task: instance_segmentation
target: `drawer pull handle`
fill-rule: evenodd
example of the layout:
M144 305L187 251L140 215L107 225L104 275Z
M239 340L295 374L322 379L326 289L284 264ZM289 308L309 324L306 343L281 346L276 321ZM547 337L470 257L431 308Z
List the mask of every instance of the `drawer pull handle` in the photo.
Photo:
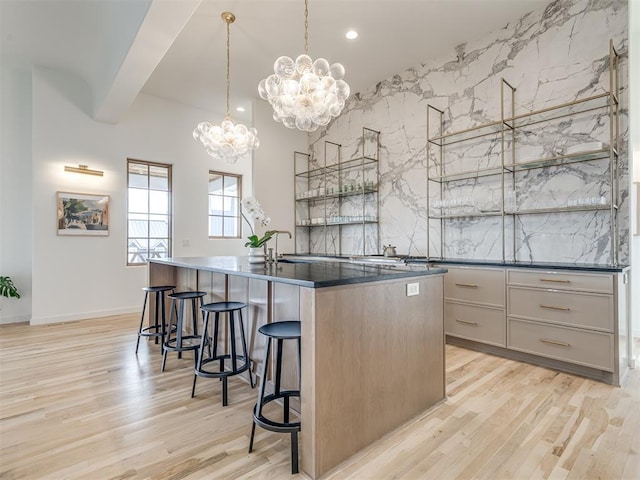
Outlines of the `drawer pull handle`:
M541 338L540 341L544 343L570 348L571 346L571 344L565 342L561 342L547 339Z
M458 319L456 319L456 323L457 322L469 325L476 326L479 324L476 322L467 321Z
M555 279L545 278L540 278L540 281L545 282L560 283L564 283L566 284L571 283L570 280Z
M550 309L555 310L566 311L570 311L570 308L566 307L561 307L549 305L540 304L539 306L542 308Z
M459 283L455 283L455 285L461 287L474 288L478 288L478 285L476 284Z

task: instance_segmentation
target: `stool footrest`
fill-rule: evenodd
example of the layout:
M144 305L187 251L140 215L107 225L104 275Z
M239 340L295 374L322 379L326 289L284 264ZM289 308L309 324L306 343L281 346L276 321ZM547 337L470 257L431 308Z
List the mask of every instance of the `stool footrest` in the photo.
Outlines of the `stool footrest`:
M296 432L301 430L300 426L300 422L290 423L287 424L273 421L263 416L258 417L254 413L253 417L255 424L266 430L271 431L278 433L287 433Z
M181 337L182 342L183 342L182 346L177 346L177 338L173 338L165 342L163 346L164 350L175 351L184 351L195 350L199 349L201 340L201 335L187 335ZM191 343L190 340L198 340L198 343Z
M222 360L232 360L232 354L227 354L214 357L203 359L200 365L194 371L195 375L207 378L222 378L237 375L246 371L251 367L250 359L240 355L236 355L235 358L237 362L244 362L237 370L228 370L220 371L218 366L218 371L211 371L204 368L208 364Z
M258 404L255 404L253 411L253 418L255 423L259 426L267 430L282 433L288 433L296 431L300 431L301 422L280 422L272 420L263 415L257 415ZM300 397L300 391L296 390L287 390L282 392L281 390L279 394L275 394L266 395L262 400L262 405L263 407L270 402L285 398Z
M138 334L139 336L150 337L157 337L162 336L161 327L160 325L153 325L151 326L143 327Z
M138 334L139 336L148 337L162 337L162 331L161 333L162 325L151 325L142 328ZM170 331L174 332L176 331L175 324Z

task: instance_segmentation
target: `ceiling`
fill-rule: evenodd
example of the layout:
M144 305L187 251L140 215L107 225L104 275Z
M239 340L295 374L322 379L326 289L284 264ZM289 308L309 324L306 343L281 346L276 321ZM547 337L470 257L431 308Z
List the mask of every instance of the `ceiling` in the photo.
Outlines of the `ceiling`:
M246 121L249 117L252 99L257 98L257 82L273 72L273 61L283 54L295 58L304 49L304 1L297 0L0 0L2 60L22 69L36 64L65 71L78 76L90 86L97 102L103 97L122 95L113 85L126 85L132 102L139 91L211 111L225 111L226 26L220 16L223 11L232 11L238 19L231 26L231 89L232 117ZM501 28L531 11L543 8L550 0L309 0L309 53L312 58L325 57L330 63L339 62L344 65L352 93L362 91L397 72L435 57L452 53L455 46ZM348 41L344 35L349 28L359 31L358 39ZM248 110L243 115L234 110L242 105Z

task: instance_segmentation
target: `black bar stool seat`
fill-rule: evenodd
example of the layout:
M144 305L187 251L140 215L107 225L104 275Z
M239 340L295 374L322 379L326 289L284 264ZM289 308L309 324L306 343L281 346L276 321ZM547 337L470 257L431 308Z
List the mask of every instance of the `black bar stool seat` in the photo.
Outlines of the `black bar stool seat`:
M165 285L163 286L148 286L141 288L145 293L143 307L136 345L136 354L138 353L139 345L141 337L153 337L156 345L159 339L164 344L166 333L165 302L165 292L169 291L173 292L176 287L172 285ZM149 294L155 295L155 301L154 324L144 327L144 318Z
M281 390L282 357L284 340L297 340L298 350L298 360L299 374L301 369L301 323L297 321L283 321L266 324L260 327L258 331L267 337L267 346L264 359L262 376L260 382L258 399L253 411L253 421L249 449L249 453L252 453L256 425L273 432L291 434L291 452L292 474L299 473L298 454L298 433L302 427L300 422L290 422L290 414L289 405L291 397L300 397L300 390ZM277 340L275 384L274 393L265 396L266 379L272 340ZM263 412L263 408L267 403L283 399L283 421L278 421L268 418Z
M201 342L194 372L194 377L191 398L195 396L197 377L212 378L219 378L223 383L222 402L224 407L228 405L228 377L240 374L248 370L251 387L255 387L251 370L251 359L249 358L243 322L242 309L247 308L247 303L230 301L228 302L216 302L202 305L200 309L204 312L203 337L208 340L208 335L210 319L210 314L214 312L214 333L208 349L206 347L207 340ZM219 320L221 312L227 314L229 330L229 346L224 353L218 353L218 342L220 334L220 324ZM236 349L235 313L238 312L238 323L240 330L240 337L242 349L242 355ZM225 360L229 360L231 364L231 370L225 369Z
M163 344L163 354L161 371L164 371L166 362L167 352L172 351L178 352L178 358L180 358L183 351L193 351L197 350L202 342L202 336L198 334L198 302L202 306L202 300L206 293L202 291L184 291L182 292L177 292L167 295L171 299L172 305L169 324L169 330L166 341ZM192 332L185 334L183 329L184 325L183 319L184 315L185 302L191 300ZM173 324L174 314L177 310L177 316L176 323ZM197 354L194 352L194 365L197 359ZM175 336L171 337L174 332Z

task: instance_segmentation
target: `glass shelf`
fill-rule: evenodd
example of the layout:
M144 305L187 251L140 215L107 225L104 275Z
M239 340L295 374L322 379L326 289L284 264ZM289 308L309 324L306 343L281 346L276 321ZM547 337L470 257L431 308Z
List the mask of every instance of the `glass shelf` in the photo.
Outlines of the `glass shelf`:
M513 211L505 211L505 215L528 215L543 214L558 213L579 212L594 211L611 210L611 204L595 204L593 205L582 205L574 206L534 209L529 209ZM440 214L429 215L429 219L455 219L466 218L483 217L502 216L500 209L470 213L448 214L438 215ZM617 210L617 205L613 208Z
M429 177L429 180L439 183L444 183L453 181L457 181L501 174L503 171L503 167L491 167L491 168L460 172L459 173L449 174L441 176Z
M598 160L605 159L609 159L610 155L610 151L608 147L602 149L591 151L574 153L567 155L563 155L513 164L505 165L505 168L516 172L533 169L565 165L574 163ZM613 149L614 155L618 153Z
M505 119L505 122L510 123L516 129L543 122L602 108L611 106L612 100L614 105L618 105L618 100L615 95L613 96L608 92L573 101L543 109L538 110L516 116L511 119Z
M489 210L485 211L471 213L467 213L434 215L429 215L429 219L459 219L464 218L487 217L492 217L501 216L502 214L501 210Z
M596 205L585 205L549 208L519 210L513 211L505 211L505 215L525 215L546 214L557 213L580 212L610 210L612 206L609 204L600 204ZM614 209L617 210L617 206L614 205Z
M360 168L374 166L377 162L377 160L373 158L365 156L356 158L342 162L339 164L335 164L324 167L321 167L302 172L296 174L297 177L314 177L326 174L327 173L337 173L350 170L356 168Z
M511 126L501 121L497 121L480 125L463 130L429 138L428 141L433 144L439 146L451 145L452 144L477 138L481 138L489 135L501 133L504 125L505 129L511 130Z
M367 194L377 193L377 187L372 188L368 188L344 192L327 194L323 195L319 195L305 198L300 198L296 199L296 202L312 202L335 198L342 198L352 196Z
M610 151L608 147L602 149L584 152L580 152L524 162L512 164L505 164L504 171L509 172L517 172L540 168L565 165L574 163L592 161L604 159L609 159ZM461 172L439 176L429 177L429 180L438 183L445 183L501 174L503 171L503 167L492 167L490 168ZM613 154L618 155L614 148Z
M296 224L296 227L307 228L322 227L329 226L352 225L374 224L378 224L377 220L369 220L365 221L352 221L334 222L330 222L318 224L306 225L300 224Z

